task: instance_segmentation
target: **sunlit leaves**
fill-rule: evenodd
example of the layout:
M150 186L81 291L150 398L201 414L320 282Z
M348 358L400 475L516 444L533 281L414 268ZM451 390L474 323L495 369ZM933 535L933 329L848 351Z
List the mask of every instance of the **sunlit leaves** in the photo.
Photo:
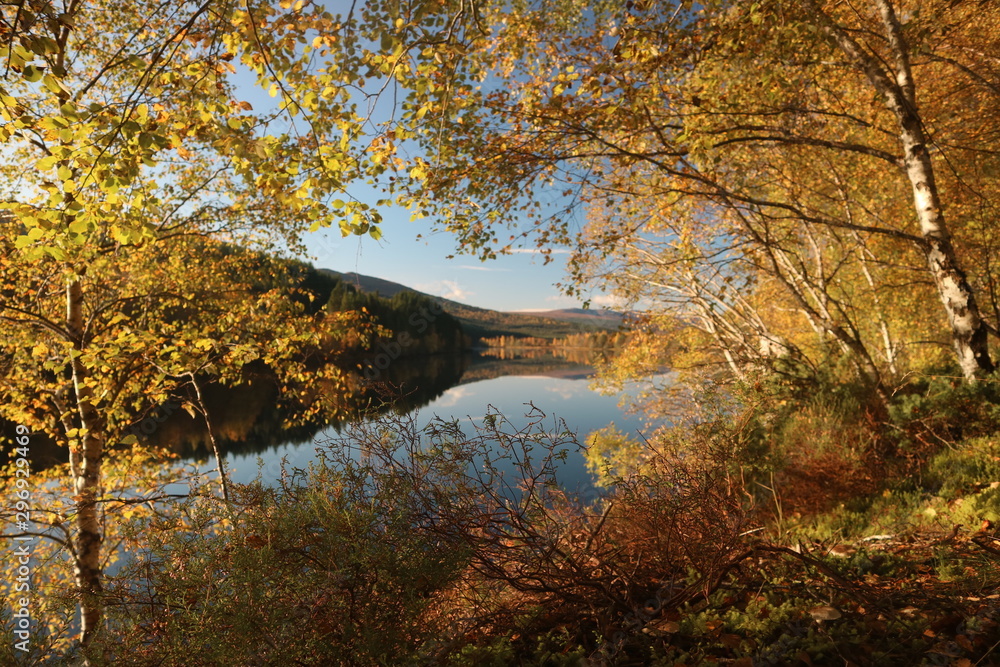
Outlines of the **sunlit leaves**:
M2 145L0 300L5 376L0 385L0 414L47 435L71 451L80 535L102 532L91 498L101 490L100 463L108 447L131 443L123 433L130 422L201 376L234 385L248 366L262 362L302 401L297 417L304 420L333 407L300 386L323 381L333 396L346 390L334 366L311 367L303 360L324 341L337 337L322 326L351 327L348 321L307 318L292 292L291 268L261 251L298 251L305 231L336 225L344 234L379 236L380 212L348 193L349 183L376 179L396 163L397 138L381 141L355 98L376 59L319 3L122 2L73 3L65 13L48 4L23 21L24 2L3 8L5 24L22 32L0 35L7 74L0 90L0 141ZM99 545L84 539L75 551L81 589L97 590ZM246 98L247 72L274 102ZM391 66L371 69L375 81L404 70ZM335 52L333 47L348 37L354 46ZM85 608L85 628L94 619L92 606Z
M899 372L902 359L924 362L939 356L951 333L941 326L940 305L926 272L910 183L904 170L899 120L864 68L849 60L818 18L824 13L852 34L884 35L886 29L874 2L858 8L832 3L769 2L632 5L567 2L557 4L481 5L482 33L465 26L463 42L430 45L413 61L448 72L437 79L413 81L407 108L422 146L434 159L407 162L394 189L421 216L429 214L457 237L463 250L488 257L514 243L567 244L577 251L570 264L574 281L597 281L643 308L661 308L707 335L705 362L724 363L739 373L746 363L770 363L761 349L820 365L833 354L856 359L861 373L872 378ZM947 181L948 211L961 206L965 217L954 220L956 245L974 261L987 286L996 281L982 253L996 245L975 221L994 208L989 168L997 97L992 64L972 53L988 53L996 39L977 27L997 22L991 11L971 21L967 6L929 1L896 3L917 77L921 122L935 138L937 169ZM863 41L889 75L901 62L886 40ZM510 235L497 233L497 225L510 225Z

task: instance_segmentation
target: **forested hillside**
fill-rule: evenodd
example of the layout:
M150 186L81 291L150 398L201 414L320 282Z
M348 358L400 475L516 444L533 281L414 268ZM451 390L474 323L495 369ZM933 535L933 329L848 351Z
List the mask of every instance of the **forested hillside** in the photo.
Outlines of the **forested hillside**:
M616 329L622 322L621 316L602 316L600 311L565 312L557 311L536 314L503 312L480 308L440 297L424 295L438 303L447 311L460 320L467 335L474 340L499 336L535 337L551 339L564 337L590 331ZM324 269L319 270L336 277L364 292L376 293L382 296L393 296L401 292L414 290L394 282L352 273L344 274Z
M361 312L372 318L374 322L386 330L376 336L376 345L378 340L395 340L401 348L401 355L444 353L458 353L468 349L471 343L459 320L440 306L434 299L412 291L400 291L390 296L383 297L376 293L360 292L343 280L336 280L330 291L326 306L327 312Z

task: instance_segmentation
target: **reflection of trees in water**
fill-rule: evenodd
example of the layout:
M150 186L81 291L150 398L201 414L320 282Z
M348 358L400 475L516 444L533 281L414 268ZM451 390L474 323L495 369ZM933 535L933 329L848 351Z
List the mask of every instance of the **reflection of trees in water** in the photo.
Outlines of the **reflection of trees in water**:
M602 350L591 348L570 348L554 346L539 347L523 346L514 346L512 347L489 347L477 351L484 357L491 357L501 360L513 360L526 359L545 360L560 359L574 364L585 365L592 364L596 355L600 354Z
M381 374L378 380L365 383L366 389L364 396L367 402L362 406L362 414L372 416L391 410L398 414L406 414L435 400L451 387L459 383L469 365L469 356L464 354L446 355L441 354L414 358L403 358L396 361Z
M399 358L381 372L377 381L366 381L360 373L352 377L352 383L358 390L349 399L331 392L325 397L335 403L340 416L334 420L322 419L288 428L286 417L294 416L294 407L281 408L276 384L264 373L253 376L247 383L232 387L208 384L202 388L221 453L230 454L260 454L284 445L310 443L319 431L332 426L338 430L349 422L389 412L405 414L430 403L457 384L514 375L550 375L556 377L587 377L594 371L589 365L548 354L535 354L503 359L475 354L443 355ZM204 420L182 409L179 400L152 411L131 430L145 444L165 448L183 457L210 457L211 446ZM32 439L32 464L42 468L67 461L67 451L37 436Z
M360 389L350 398L331 391L324 396L336 408L337 418L318 419L291 427L286 425L295 414L295 406L280 407L278 388L267 372L255 374L246 383L231 387L206 383L202 389L220 451L225 454L260 454L287 444L310 443L318 432L330 426L338 427L348 422L394 410L402 415L432 401L460 380L468 361L463 355L432 355L398 359L381 374L379 382L369 383L357 375L351 383ZM204 419L198 414L189 414L177 399L157 407L138 420L130 430L143 444L166 449L183 457L210 457L211 445ZM32 437L32 464L39 470L68 461L68 451L38 435Z
M376 381L366 381L360 373L352 378L359 390L348 402L341 399L341 418L316 422L289 429L283 426L284 414L274 408L277 396L273 385L266 391L259 388L237 390L215 389L219 394L206 398L223 452L234 454L262 453L282 445L311 443L317 432L332 426L337 430L351 422L389 412L405 414L430 403L456 384L513 375L548 375L564 377L587 377L594 371L591 366L548 355L501 360L475 355L441 355L400 358L383 370ZM210 448L203 421L193 420L181 410L174 430L162 429L171 436L158 444L171 445L182 455L208 454Z
M588 363L557 357L544 351L540 354L500 357L480 351L472 357L470 366L462 376L461 383L474 382L515 375L546 375L567 378L583 378L591 376L595 369Z
M359 388L350 398L329 391L324 397L336 410L337 417L317 419L294 427L286 427L287 417L292 416L295 407L279 408L277 388L273 383L257 382L232 388L213 386L208 390L205 398L221 451L228 454L260 454L283 445L310 443L319 431L332 426L337 429L346 423L393 410L402 414L433 401L461 378L466 362L462 355L431 355L422 357L400 358L384 370L378 382L368 382L359 376L352 377L352 384ZM211 450L207 430L202 419L180 411L176 413L149 437L150 444L166 447L182 456L208 455Z

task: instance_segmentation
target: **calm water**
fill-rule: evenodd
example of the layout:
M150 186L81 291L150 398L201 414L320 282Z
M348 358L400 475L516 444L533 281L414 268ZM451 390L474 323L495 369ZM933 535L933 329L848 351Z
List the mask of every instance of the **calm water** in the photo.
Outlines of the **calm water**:
M510 422L505 431L524 429L531 420L539 423L533 429L555 434L569 429L582 444L589 433L612 423L626 433L644 432L640 417L625 412L620 406L622 394L605 395L593 389L593 368L578 361L550 357L501 359L464 355L442 355L420 359L400 359L382 377L402 398L394 401L392 411L411 416L417 428L422 428L433 419L458 420L465 435L474 435L488 411L500 414ZM304 468L316 455L316 449L346 436L350 425L342 423L336 426L308 425L289 430L283 427L283 416L275 407L279 399L273 382L252 380L234 389L208 385L205 397L219 443L233 481L247 483L260 476L266 484L280 478L283 461L289 467ZM176 404L157 407L133 429L142 442L176 451L185 462L198 462L199 471L214 479L216 468L203 419L188 414ZM574 446L559 469L559 481L569 490L590 487L591 481L582 455ZM39 469L65 460L66 451L40 439L32 445L33 462Z
M621 394L603 395L592 388L592 368L579 365L558 369L543 367L533 371L530 364L513 367L518 374L467 381L451 387L425 405L410 412L418 427L423 427L436 417L448 420L458 420L466 434L474 434L476 425L481 426L487 411L499 412L517 429L523 428L531 421L537 421L548 432L559 432L564 428L578 435L578 441L583 443L588 433L613 423L621 430L634 433L643 427L638 416L628 414L619 406ZM304 467L314 457L317 446L343 436L344 426L326 428L310 438L295 437L286 442L264 448L250 441L228 445L227 467L236 482L249 482L259 475L266 481L277 479L281 472L282 462L291 467ZM573 450L559 469L560 482L568 489L586 488L592 484L581 453ZM209 460L200 467L207 475L215 469L215 461Z

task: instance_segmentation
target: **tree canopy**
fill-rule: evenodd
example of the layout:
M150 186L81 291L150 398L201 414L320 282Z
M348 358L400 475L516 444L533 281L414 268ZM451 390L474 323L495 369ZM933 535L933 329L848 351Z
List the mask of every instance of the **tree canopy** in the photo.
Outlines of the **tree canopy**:
M322 332L302 317L304 304L289 293L291 266L263 259L264 254L302 250L301 234L323 226L379 237L376 206L348 194L348 184L377 176L387 168L393 141L373 134L367 118L384 72L366 69L374 47L354 31L352 20L306 0L275 2L137 2L20 0L0 7L0 174L3 239L0 243L0 367L0 416L69 447L76 505L72 554L81 599L83 644L89 643L101 625L102 463L108 448L128 443L127 426L176 390L206 378L235 383L248 362L270 361L287 385L337 376L333 368L306 369L300 355ZM313 394L297 387L302 417L320 408ZM324 328L346 324L346 314L323 323Z
M456 234L462 249L490 258L520 242L573 247L570 288L595 281L647 313L634 354L622 357L625 370L648 370L682 349L692 364L721 364L739 377L763 366L813 372L840 356L880 392L909 369L951 357L971 382L995 369L987 341L1000 319L996 244L1000 10L994 4L925 0L702 2L469 1L353 3L338 14L311 0L137 2L19 0L0 7L0 227L1 415L69 448L76 507L72 554L83 611L82 643L89 644L101 623L102 462L134 418L202 375L235 382L250 361L276 361L289 387L306 374L296 355L321 337L318 328L301 325L309 298L293 298L281 277L293 267L261 260L261 253L301 250L302 233L325 226L379 238L379 205L394 199ZM386 200L366 203L352 195L352 183L382 183ZM684 337L683 344L663 346L664 332ZM303 414L317 408L303 390Z
M692 345L704 361L724 362L739 376L754 365L773 365L779 358L813 369L832 356L844 355L877 387L897 378L913 364L939 363L949 342L964 376L971 380L993 371L987 336L996 330L995 216L998 73L994 58L996 9L967 3L874 0L860 4L771 1L750 3L481 3L472 25L482 29L449 50L455 68L446 95L411 89L411 107L433 109L433 118L420 127L421 147L430 154L425 180L404 187L403 199L456 234L465 249L488 257L521 241L572 246L572 285L595 280L647 311L654 331L680 322L703 333Z

